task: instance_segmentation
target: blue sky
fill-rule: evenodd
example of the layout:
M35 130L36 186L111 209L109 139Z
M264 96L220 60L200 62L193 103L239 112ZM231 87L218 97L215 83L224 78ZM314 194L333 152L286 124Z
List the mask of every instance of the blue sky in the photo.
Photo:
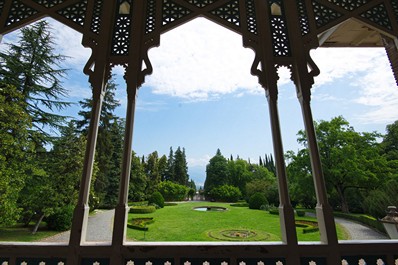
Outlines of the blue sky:
M149 56L155 70L139 90L135 122L133 149L140 155L147 155L156 150L162 155L168 153L171 145L174 150L179 146L185 148L188 162L190 177L194 179L197 185L202 185L205 177L205 166L218 148L228 158L231 154L258 163L258 157L273 153L268 107L263 88L258 85L256 77L250 75L250 69L254 56L253 50L243 48L240 36L205 19L196 19L161 36L161 44L159 48L150 49ZM315 120L329 120L333 117L343 115L357 131L372 131L385 132L385 126L398 119L398 91L384 49L329 49L313 50L312 56L322 73L316 78L312 93L312 107ZM81 47L81 35L53 21L51 21L59 52L70 57L64 65L71 70L63 85L69 90L69 100L76 102L91 96L87 78L81 71L92 51ZM284 149L296 151L300 148L296 142L296 134L303 126L301 112L294 88L285 69L281 69L279 87L279 107ZM117 97L121 104L117 111L117 116L125 117L126 96L122 68L115 68L114 73L118 75L118 92ZM0 49L4 47L4 43L15 41L15 33L4 36ZM74 106L63 113L76 117L78 106Z

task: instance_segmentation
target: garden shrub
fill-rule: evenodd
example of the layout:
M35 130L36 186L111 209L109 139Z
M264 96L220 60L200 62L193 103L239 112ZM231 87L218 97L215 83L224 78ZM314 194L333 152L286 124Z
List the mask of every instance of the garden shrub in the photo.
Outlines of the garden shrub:
M47 220L47 225L49 229L57 231L65 231L70 229L72 224L72 220L74 208L73 205L68 205L54 209L54 213L47 217L46 222Z
M164 206L176 206L179 204L177 203L170 202L166 202L165 201Z
M305 228L302 230L303 234L305 234L319 231L319 228L317 227L309 227Z
M131 206L144 206L148 205L148 201L138 201L136 202L129 202L128 205Z
M242 196L242 194L238 188L234 186L228 185L223 185L212 189L209 195L213 198L218 201L229 202L237 202Z
M236 203L230 204L230 206L235 207L247 207L250 205L248 203L244 202L239 202L241 203Z
M156 211L156 207L151 205L152 206L134 206L130 207L130 208L129 212L132 213L141 214L152 213Z
M158 206L159 208L163 208L164 206L164 198L162 194L159 192L157 191L153 193L148 200L148 204Z
M154 221L152 217L147 217L149 218L132 218L128 224L127 225L128 228L144 231L148 231L148 229L147 225L153 223Z
M304 211L306 210L296 210L296 212L297 216L302 217L304 217L306 212Z
M335 216L344 218L352 220L374 228L380 232L385 233L385 230L383 224L373 217L362 214L352 214L340 212L333 212L334 217Z
M261 206L269 204L264 194L259 192L256 192L250 197L249 202L249 208L252 209L260 209L261 207Z
M271 208L268 210L270 214L277 215L279 215L279 209L276 207L272 207L274 208Z
M177 184L170 181L163 181L158 185L157 189L162 195L165 201L182 201L186 199L188 192L189 188L183 185Z

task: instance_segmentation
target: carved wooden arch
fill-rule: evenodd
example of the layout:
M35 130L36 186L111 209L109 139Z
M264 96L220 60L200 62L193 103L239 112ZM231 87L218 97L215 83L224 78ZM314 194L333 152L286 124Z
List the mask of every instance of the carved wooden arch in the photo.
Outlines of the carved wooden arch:
M134 61L140 65L145 64L145 69L133 68L138 69L138 87L142 84L146 75L152 73L152 67L147 54L148 49L159 45L161 34L197 17L202 16L242 35L244 46L254 49L256 55L251 72L259 77L261 85L265 86L266 82L261 72L268 66L284 65L290 67L305 53L305 59L310 66L316 70L316 66L309 57L308 51L319 46L318 35L346 20L353 18L391 37L398 36L398 0L148 0L144 1L124 0L3 0L0 3L0 34L6 33L44 17L49 16L83 34L83 46L92 48L92 54L85 68L84 72L90 76L90 82L94 82L94 63L97 68L106 68L107 73L113 65L122 65L126 67L126 75L131 76L128 69ZM315 70L310 76L317 74Z

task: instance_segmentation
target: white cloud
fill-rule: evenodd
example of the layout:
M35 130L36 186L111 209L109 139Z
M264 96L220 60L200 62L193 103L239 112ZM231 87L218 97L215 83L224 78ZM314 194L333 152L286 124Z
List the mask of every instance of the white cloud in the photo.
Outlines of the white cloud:
M137 108L138 110L147 111L158 111L166 108L166 103L161 101L144 101L139 99L137 102Z
M82 41L82 34L56 21L49 19L55 41L58 45L56 47L58 52L63 55L69 57L66 62L68 67L74 68L83 71L83 68L86 63L91 55L91 48L84 48L81 43Z
M372 71L375 66L375 61L384 56L385 58L385 53L384 49L378 48L334 48L336 49L328 48L320 48L311 52L312 58L319 68L321 72L319 76L315 77L315 87L317 87L333 82L338 79L344 78L350 81L355 82L352 78L355 74L360 73L366 74L368 72Z
M251 65L254 59L254 54L252 50L243 48L241 36L223 28L205 19L202 18L194 20L171 31L161 36L161 42L160 47L149 51L149 56L154 68L154 72L151 76L147 78L147 85L152 87L154 93L174 96L190 100L207 100L225 94L243 90L252 93L258 93L263 91L257 81L257 77L251 76L250 71Z
M208 154L207 154L197 158L191 157L187 158L187 163L189 166L190 167L202 167L206 166L209 162L209 161L214 155L212 156Z
M358 91L359 97L350 100L354 103L361 105L366 108L360 114L356 114L356 119L363 124L383 124L392 122L398 119L398 90L384 48L339 48L337 49L319 49L313 52L313 57L321 72L319 76L315 78L315 88L329 84L338 80L345 80L348 86L355 87ZM337 100L331 92L330 94L317 95L316 99L321 100Z
M229 93L233 93L237 96L241 96L247 93L264 93L256 77L250 75L250 69L255 55L252 50L243 48L241 36L223 28L203 18L198 18L161 36L161 46L149 51L149 56L154 68L153 74L146 79L146 86L151 87L154 93L182 98L187 101L212 100ZM340 48L336 49L326 48L312 51L311 55L322 73L315 79L314 92L321 86L329 85L338 80L344 80L347 85L354 86L358 89L359 98L352 100L353 102L367 107L367 111L356 118L363 123L385 123L398 119L396 108L398 101L398 90L395 83L383 48ZM81 46L81 34L53 20L51 22L59 52L69 57L67 67L82 71L84 66L92 51ZM289 70L285 69L279 69L280 78L279 83L281 93L285 84L291 83ZM331 90L330 93L313 94L315 100L339 100L340 96L335 96ZM88 87L83 89L72 83L73 80L67 83L71 91L71 96L81 96L80 90L91 93ZM142 102L139 108L152 110L163 107L161 102ZM16 32L5 36L4 42L15 40ZM118 74L122 73L122 68L114 69Z

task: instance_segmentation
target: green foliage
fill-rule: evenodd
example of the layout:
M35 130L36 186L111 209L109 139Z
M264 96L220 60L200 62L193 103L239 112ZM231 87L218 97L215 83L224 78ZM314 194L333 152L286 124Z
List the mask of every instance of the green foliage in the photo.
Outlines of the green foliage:
M148 231L149 228L146 226L154 222L154 220L152 217L148 217L146 218L132 218L128 224L127 225L128 228L144 231Z
M206 195L207 195L216 187L228 184L228 169L227 162L226 158L222 155L220 150L218 148L216 155L210 159L209 163L206 167L206 179L204 185L204 190Z
M296 212L297 216L302 217L304 217L306 212L304 211L306 210L296 210Z
M398 177L390 180L386 182L380 187L378 189L372 190L364 200L363 202L366 212L373 216L377 218L382 218L386 215L386 211L388 206L394 206L398 205L398 196L397 198L398 190Z
M31 117L34 130L29 130L30 138L39 143L50 141L50 136L48 130L44 130L44 127L57 128L62 127L65 120L64 116L58 114L54 114L54 110L59 111L70 105L70 103L60 100L66 96L68 91L62 87L61 78L64 77L66 70L59 67L66 57L55 53L55 49L48 22L42 20L30 26L22 28L18 41L14 44L5 44L9 47L0 52L0 80L7 84L12 85L22 94L22 101L26 103L24 107L25 112Z
M164 182L159 183L158 190L163 196L166 201L180 201L185 200L186 196L187 198L188 189L186 186L177 184L170 181L164 181Z
M81 176L83 169L86 141L85 137L76 131L76 125L72 120L69 124L60 130L61 136L53 141L53 146L48 155L47 173L52 177L51 184L57 194L57 198L59 205L75 205L77 202ZM94 172L98 171L96 163L94 166ZM92 187L89 195L94 196Z
M164 206L177 206L178 204L179 203L170 202L166 202L165 201Z
M252 195L249 200L249 208L252 209L260 209L261 206L269 204L264 194L262 193L257 192Z
M132 201L142 201L146 199L146 195L145 191L147 184L147 179L144 170L144 168L140 161L140 158L135 155L135 153L132 154L131 171L130 175L129 194L129 200Z
M263 194L267 197L266 198L275 196L274 192L272 190L276 181L275 177L271 179L260 178L256 178L246 183L246 199L248 202L250 198L253 194L257 193L261 193ZM276 191L276 197L278 197L278 193ZM272 202L275 203L274 199Z
M383 138L383 140L381 144L381 148L388 160L398 160L398 120L393 123L386 126L386 134Z
M148 205L150 206L134 206L130 207L129 213L143 214L152 213L156 211L156 207L152 205Z
M119 181L121 173L121 166L123 146L122 140L124 135L124 121L114 115L114 111L120 104L115 98L115 93L118 87L112 77L107 85L102 105L100 116L100 121L98 131L95 160L98 166L98 170L95 176L95 180L93 184L95 195L98 201L98 207L105 208L112 208L116 206L118 197L118 193ZM83 110L78 113L83 119L76 121L77 127L83 135L87 135L89 125L91 118L91 111L93 103L92 97L78 102Z
M72 224L72 220L74 207L71 205L66 205L55 209L53 213L48 217L47 218L47 222L48 228L57 231L65 231L70 229Z
M149 197L148 202L151 205L155 204L154 205L160 208L163 208L164 206L164 199L161 193L159 192L155 192Z
M276 207L271 207L268 211L270 214L275 215L279 215L279 209Z
M329 121L322 121L315 123L315 127L324 175L328 192L331 196L330 201L333 207L340 209L345 212L349 211L351 206L358 208L353 202L362 201L363 196L366 196L366 192L372 189L379 184L384 175L389 172L386 159L379 154L377 139L380 135L376 133L359 133L355 131L343 117L339 116ZM309 153L306 148L301 150L296 154L289 152L287 156L289 160L288 171L291 185L290 186L292 197L295 202L305 206L313 206L315 200L315 196L312 180ZM300 131L298 140L304 147L308 146L305 131ZM351 197L346 197L348 193Z
M174 166L173 164L174 170L173 169L174 174L174 178L173 181L178 184L187 186L188 184L189 177L188 173L188 169L186 159L185 150L183 147L182 151L179 146L174 155Z
M383 224L373 217L365 215L366 214L349 214L341 212L333 212L333 215L336 217L340 217L358 222L374 228L382 233L385 233L385 230Z
M19 218L22 210L18 204L18 200L20 192L24 185L26 177L27 162L29 158L27 151L31 149L28 139L28 129L31 125L31 121L29 116L24 109L25 104L22 100L22 94L13 86L0 83L0 203L0 226L14 224Z
M247 207L250 205L248 203L244 202L242 202L238 203L240 202L236 203L230 204L230 206L235 207Z
M317 232L319 231L319 227L308 227L306 228L305 228L302 230L303 234Z
M237 202L242 196L240 190L236 187L229 185L223 185L214 188L210 191L209 195L213 198L218 201L229 202Z

